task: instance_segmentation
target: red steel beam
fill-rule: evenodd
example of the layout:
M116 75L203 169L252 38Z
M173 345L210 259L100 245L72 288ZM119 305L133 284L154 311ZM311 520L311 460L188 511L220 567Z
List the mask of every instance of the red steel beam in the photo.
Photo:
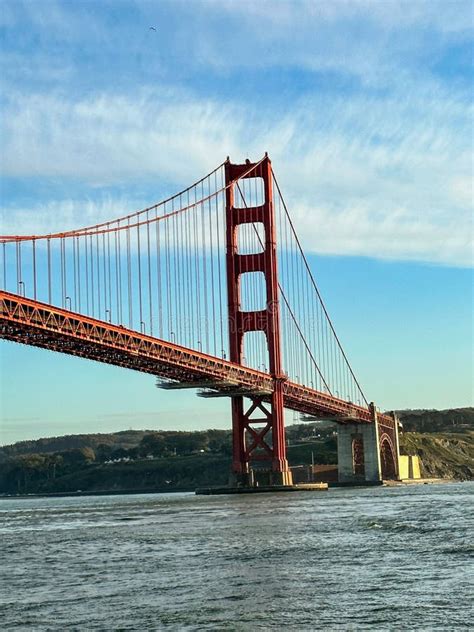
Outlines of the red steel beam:
M215 380L215 389L225 391L228 387L218 384L231 381L239 388L273 393L274 387L273 378L268 374L246 367L119 326L0 290L0 338L98 361L187 383L194 381L198 384L204 380ZM286 380L282 384L283 398L285 408L316 416L340 416L343 424L345 415L355 421L372 423L371 410ZM390 416L378 414L378 422L390 427L394 424ZM265 401L271 401L270 396L261 398Z

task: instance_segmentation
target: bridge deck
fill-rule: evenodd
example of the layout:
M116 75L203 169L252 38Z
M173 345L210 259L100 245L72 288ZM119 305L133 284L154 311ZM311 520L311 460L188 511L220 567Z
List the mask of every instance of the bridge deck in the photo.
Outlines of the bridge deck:
M16 294L0 291L0 337L8 340L82 357L155 375L175 383L181 383L188 388L195 384L198 389L204 384L212 392L230 396L238 389L239 393L259 393L262 398L267 401L273 391L273 378L268 374L119 326L26 298ZM314 416L329 416L343 423L350 421L372 422L370 410L287 380L283 383L284 407ZM379 415L379 422L390 424L394 422L385 415Z

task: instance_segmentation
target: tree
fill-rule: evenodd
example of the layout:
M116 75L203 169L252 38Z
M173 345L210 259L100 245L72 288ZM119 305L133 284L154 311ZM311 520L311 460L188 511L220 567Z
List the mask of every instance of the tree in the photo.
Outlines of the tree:
M117 447L113 452L112 455L111 455L113 459L119 459L123 458L128 457L128 453L127 449L121 447Z
M229 455L232 454L232 437L230 431L225 431L211 430L207 432L209 440L208 443L208 447L211 452Z
M177 432L167 436L166 442L171 451L181 455L190 454L201 450L205 450L208 446L208 440L207 433L203 432Z
M64 465L69 469L77 469L78 467L82 467L94 461L95 461L95 453L93 449L89 447L83 447L83 448L68 450L61 452L60 455L63 459Z
M142 439L139 445L139 452L142 456L146 456L151 455L158 457L163 456L167 451L166 441L161 434L155 433L151 433L145 435Z
M103 462L111 459L112 457L113 450L112 446L109 445L104 443L102 443L97 446L96 452L97 458L100 462Z

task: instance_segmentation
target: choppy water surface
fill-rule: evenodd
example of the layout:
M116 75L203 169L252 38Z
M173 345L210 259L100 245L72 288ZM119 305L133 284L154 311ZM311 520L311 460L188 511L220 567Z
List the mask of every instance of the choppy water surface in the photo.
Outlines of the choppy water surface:
M474 510L474 483L394 488L334 489L329 492L202 497L189 494L6 500L0 502L1 581L0 620L2 629L145 630L149 629L288 630L451 630L468 629L473 625L472 599Z

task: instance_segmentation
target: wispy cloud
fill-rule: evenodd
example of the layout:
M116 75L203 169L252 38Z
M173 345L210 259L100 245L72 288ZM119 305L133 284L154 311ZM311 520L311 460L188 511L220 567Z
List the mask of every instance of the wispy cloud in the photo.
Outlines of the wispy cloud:
M352 98L303 97L287 112L279 111L274 118L261 116L242 104L202 98L181 89L146 89L134 96L106 93L86 99L70 100L64 96L35 94L26 99L14 94L6 107L4 121L5 156L2 169L9 178L52 177L81 182L90 199L50 200L34 207L10 207L5 231L21 224L24 230L49 231L112 218L137 209L143 201L124 196L100 196L101 186L126 182L165 182L179 188L204 174L230 154L233 159L256 158L268 149L300 233L305 236L305 244L309 251L336 254L357 254L385 258L415 259L454 265L470 265L469 235L472 228L471 108L439 87L431 86L400 101L391 95L384 98L364 95ZM145 203L157 201L156 196Z
M233 109L208 100L193 99L183 93L164 88L152 91L146 90L136 96L103 94L87 99L70 100L65 96L30 95L26 101L21 94L12 98L6 108L4 120L4 135L6 146L3 162L4 174L9 177L54 176L81 178L92 184L106 184L132 178L142 179L159 176L176 182L191 177L213 165L216 155L222 156L223 148L236 149L235 137L239 126L233 122Z
M60 193L52 185L50 196L3 199L5 232L51 231L112 218L158 200L163 194L190 184L229 155L235 160L257 157L268 150L306 248L312 252L406 259L465 266L472 262L472 120L471 88L473 11L471 2L433 0L373 2L366 0L319 2L290 0L251 2L153 3L124 1L119 12L99 4L93 13L86 5L47 0L43 3L6 2L2 20L5 30L4 96L2 103L3 174L19 188L32 180L62 184ZM159 29L150 39L149 27L153 22ZM272 76L273 68L288 74Z
M388 0L381 2L366 0L335 0L331 2L308 0L281 0L277 2L266 0L257 3L246 0L242 2L222 2L212 0L202 4L203 10L198 19L200 36L191 42L193 65L220 68L223 73L230 73L234 69L292 68L320 72L333 72L343 76L353 76L365 85L377 89L392 89L403 84L407 76L425 78L433 73L433 68L449 47L472 41L474 14L471 2L463 0L418 0L414 2L402 0Z
M100 199L64 199L50 201L27 207L19 206L8 209L4 207L2 215L1 230L3 234L11 234L18 233L18 227L22 226L22 234L38 235L53 233L59 230L67 230L107 221L113 218L123 216L140 209L145 205L130 198L106 196Z
M335 0L331 2L316 2L312 0L299 0L298 5L299 10L295 11L295 0L280 0L276 3L272 0L262 0L258 3L245 0L239 3L227 2L223 3L218 0L208 0L206 7L213 12L219 10L237 15L251 24L255 24L255 20L265 19L275 26L280 26L283 31L290 30L292 26L298 25L302 28L321 28L328 23L337 23L347 20L362 20L371 22L388 30L394 30L412 25L436 28L440 31L465 31L469 26L466 22L466 16L472 15L472 6L469 0L418 0L414 3L410 0L388 0L384 2L374 2L370 0Z

